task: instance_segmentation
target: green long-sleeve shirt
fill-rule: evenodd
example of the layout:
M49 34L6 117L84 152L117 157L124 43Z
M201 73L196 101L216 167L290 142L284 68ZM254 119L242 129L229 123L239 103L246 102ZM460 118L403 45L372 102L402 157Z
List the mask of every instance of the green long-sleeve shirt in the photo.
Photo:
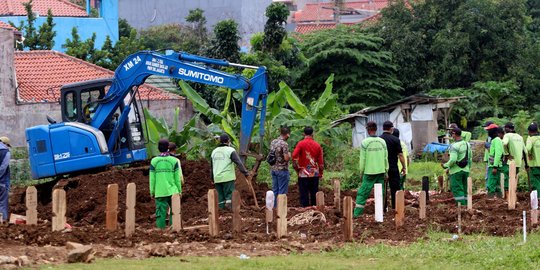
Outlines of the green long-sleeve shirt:
M444 168L448 168L451 175L461 171L470 172L470 168L472 163L472 150L469 144L465 140L461 140L452 144L449 150L450 156L448 162L444 164ZM459 167L457 163L465 158L467 154L468 151L468 165L463 168Z
M528 155L528 165L531 167L540 167L540 135L534 135L532 136L527 137L526 148Z
M360 149L360 174L373 175L387 173L389 168L388 158L388 154L386 142L382 139L378 137L374 136L370 136L362 141Z
M503 148L503 144L502 140L498 137L492 139L489 154L489 167L501 167L502 165L502 159L504 151Z
M525 148L525 144L522 136L516 133L506 133L503 138L504 152L505 155L510 155L515 162L517 168L523 167L522 166L524 156L523 155Z
M151 196L156 198L161 197L165 197L182 192L181 182L182 174L180 163L178 159L172 156L157 156L159 157L154 157L151 161L149 177L150 187L149 187Z

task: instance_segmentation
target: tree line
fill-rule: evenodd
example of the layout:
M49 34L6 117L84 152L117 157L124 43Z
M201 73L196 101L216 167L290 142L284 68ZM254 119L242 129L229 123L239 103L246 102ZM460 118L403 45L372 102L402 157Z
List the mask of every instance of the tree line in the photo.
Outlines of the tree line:
M263 32L255 34L250 38L250 52L240 52L238 24L233 20L225 20L216 24L212 32L208 31L203 9L190 10L185 24L170 24L151 27L138 32L124 20L119 21L119 40L114 45L108 36L102 48L95 48L95 36L82 41L74 27L72 35L63 46L68 54L113 70L130 54L142 49L157 50L171 49L236 62L265 66L269 69L270 91L277 91L280 82L285 82L304 100L313 100L321 94L321 87L330 74L334 74L334 90L344 112L387 103L412 94L427 93L439 96L463 96L451 118L466 128L468 124L490 117L511 119L518 115L531 120L539 117L530 109L539 110L535 97L539 94L540 74L537 64L540 60L540 0L426 0L422 1L404 0L392 0L378 20L351 26L339 25L334 29L322 30L303 35L287 33L284 27L290 10L282 3L272 3L265 11L267 19ZM25 33L26 40L24 46L28 49L47 49L54 47L54 22L50 11L46 22L37 30L32 13L28 12L28 23L19 26ZM225 101L223 89L205 85L191 84L211 106L221 107ZM253 74L248 70L242 73L248 77ZM31 11L31 1L24 6ZM226 71L239 72L233 68Z

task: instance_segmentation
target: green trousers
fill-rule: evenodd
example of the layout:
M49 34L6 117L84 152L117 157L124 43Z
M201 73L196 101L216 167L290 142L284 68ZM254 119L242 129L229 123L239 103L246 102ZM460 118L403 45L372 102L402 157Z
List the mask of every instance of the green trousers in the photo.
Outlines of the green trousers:
M172 209L171 200L171 196L167 196L165 197L159 197L155 198L156 206L156 227L162 229L166 228L167 225L166 222L167 217L171 214L170 209ZM170 218L170 226L172 223L172 218Z
M467 179L469 175L469 172L460 171L451 175L450 176L450 187L454 197L456 203L461 203L462 207L467 205Z
M363 214L364 210L365 204L373 188L375 183L379 183L383 184L383 190L384 188L384 174L368 175L364 174L362 180L361 186L358 190L356 200L356 204L354 210L354 217L357 217Z
M532 190L536 190L540 192L540 167L531 167L529 173L532 189Z
M488 172L488 182L487 189L488 195L499 195L501 194L500 183L500 174L502 171L500 167L496 169L498 170L495 176L492 172L492 171L494 167L489 167Z
M231 181L220 183L215 183L215 187L217 191L218 195L219 208L224 210L225 206L226 206L230 208L232 204L232 194L235 188L235 181L233 180Z

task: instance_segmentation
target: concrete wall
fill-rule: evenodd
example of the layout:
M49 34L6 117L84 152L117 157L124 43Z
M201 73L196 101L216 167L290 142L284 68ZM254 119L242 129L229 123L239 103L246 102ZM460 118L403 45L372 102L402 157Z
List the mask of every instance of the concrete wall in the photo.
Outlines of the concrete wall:
M173 1L167 0L119 0L119 17L125 19L134 27L138 29L142 29L163 24L178 23L185 24L185 18L192 9L200 8L204 10L204 13L207 20L207 26L211 29L217 22L227 19L234 19L239 25L239 30L242 37L242 46L247 46L250 36L255 33L263 31L266 20L264 13L267 6L271 4L272 0L177 0Z
M55 44L53 50L64 52L66 50L62 48L62 46L68 38L71 39L71 32L73 27L77 27L81 40L86 40L96 33L96 37L95 48L101 48L108 34L110 37L114 44L118 39L119 35L118 30L118 0L103 0L102 3L101 14L101 18L77 17L54 17L54 22L56 24L53 30L57 32L54 40ZM21 21L26 21L26 16L1 16L0 20L7 23L12 22L18 27ZM38 29L46 20L47 14L39 14L39 16L36 20L35 24Z
M46 114L60 122L61 118L60 105L57 103L36 103L16 104L16 80L13 62L14 48L14 39L12 30L0 29L0 132L0 136L9 136L14 147L26 146L25 131L26 128L37 125L48 124ZM179 122L181 126L193 116L193 109L188 100L183 99L171 100L143 101L142 106L147 108L158 117L163 117L168 123L172 123L175 116L174 112L176 107L180 108Z

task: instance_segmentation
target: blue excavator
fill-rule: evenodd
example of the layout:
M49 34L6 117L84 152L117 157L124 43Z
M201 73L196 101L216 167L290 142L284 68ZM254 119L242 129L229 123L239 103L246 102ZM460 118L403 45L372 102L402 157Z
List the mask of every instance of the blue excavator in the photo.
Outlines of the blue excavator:
M138 98L138 89L150 75L156 75L244 91L241 115L240 154L244 159L248 154L248 149L256 119L259 113L259 133L262 141L266 111L266 102L268 93L266 68L232 63L224 60L213 59L180 52L165 54L152 51L142 51L129 56L116 70L112 78L93 80L64 85L61 89L60 102L63 122L57 123L54 119L47 117L49 124L26 128L26 137L29 149L29 156L32 178L37 179L97 171L110 166L133 163L147 158L143 128ZM257 69L251 80L241 75L227 73L213 68L211 66Z

